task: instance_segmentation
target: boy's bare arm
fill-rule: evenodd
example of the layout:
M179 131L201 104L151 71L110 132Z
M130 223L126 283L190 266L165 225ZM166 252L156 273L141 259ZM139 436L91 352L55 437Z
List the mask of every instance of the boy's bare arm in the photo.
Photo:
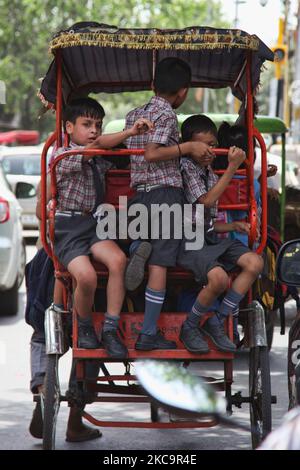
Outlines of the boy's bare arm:
M123 131L115 133L101 135L95 139L95 141L87 145L84 149L110 149L115 147L121 143L128 138L139 134L143 134L153 129L153 123L146 119L142 118L136 121L132 127ZM84 156L83 159L88 161L92 156Z
M36 215L39 220L41 220L41 180L38 184L36 192L37 198L36 211ZM51 197L51 184L49 175L47 175L47 203L50 201Z
M229 149L228 158L229 163L225 172L215 185L205 194L198 199L198 202L205 205L207 207L212 207L217 201L226 189L234 174L246 157L245 152L237 147L232 147Z
M165 146L158 144L154 143L150 143L146 145L145 150L145 160L150 162L165 161L172 160L175 158L179 158L183 155L190 155L196 162L201 163L204 156L209 155L214 155L212 150L210 146L201 142L185 142L177 145L171 146Z
M230 223L216 222L214 224L214 230L218 233L222 233L231 232L236 231L234 232L249 234L250 230L250 224L246 222L242 221L235 221Z

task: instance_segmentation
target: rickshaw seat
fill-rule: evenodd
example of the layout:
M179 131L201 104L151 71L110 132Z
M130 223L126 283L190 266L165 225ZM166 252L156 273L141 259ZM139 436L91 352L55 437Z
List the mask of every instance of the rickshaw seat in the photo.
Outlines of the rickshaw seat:
M114 169L108 171L106 174L106 188L105 203L111 204L118 208L119 204L119 196L126 196L130 199L136 193L130 186L130 170L125 169L125 170ZM225 206L229 204L246 204L248 199L247 190L247 184L246 179L236 178L238 179L232 179L228 187L224 192L219 201L219 205ZM190 272L178 266L177 267L168 269L168 279L175 280L193 279L193 274ZM108 277L108 269L101 263L93 261L92 262L99 279ZM59 267L56 271L57 276L63 278L69 278L70 276L67 270L62 266Z
M194 275L190 272L180 267L176 267L174 268L169 268L168 273L168 279L177 279L181 280L188 279L192 279ZM106 279L108 276L108 272L107 267L103 264L92 260L92 264L100 280L102 278ZM63 278L65 279L70 277L70 273L60 264L56 270L56 274L58 278Z
M130 186L130 170L109 170L106 174L106 181L105 202L113 205L118 207L119 201L119 196L126 196L130 198L134 196L135 192Z
M219 206L223 206L237 204L248 204L248 197L247 182L246 178L233 178L230 182L226 189L220 197L218 203Z

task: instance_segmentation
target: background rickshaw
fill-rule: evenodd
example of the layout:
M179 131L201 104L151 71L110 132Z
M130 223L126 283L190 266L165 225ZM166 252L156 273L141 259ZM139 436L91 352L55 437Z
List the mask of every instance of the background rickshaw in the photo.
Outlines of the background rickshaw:
M289 331L288 353L287 370L288 386L289 400L289 409L300 405L300 331L300 312L299 305L297 305L297 313ZM287 242L283 245L278 255L277 262L277 276L279 280L289 286L299 288L300 284L300 239L298 238Z
M46 197L47 150L55 141L58 147L62 145L62 107L72 98L99 92L115 93L125 91L150 90L155 64L162 59L169 56L179 57L188 62L192 70L192 86L218 88L231 87L233 94L242 101L248 132L248 162L246 170L238 170L247 176L247 201L231 204L226 208L247 210L251 227L249 239L251 247L256 237L257 213L253 184L253 138L255 137L262 150L262 224L261 239L256 252L261 253L266 243L267 229L266 150L263 138L253 124L253 97L259 81L261 67L265 60L273 60L273 53L256 37L239 30L216 29L205 27L192 27L180 30L136 29L122 29L96 23L80 23L56 34L50 44L50 50L55 56L42 83L39 95L45 105L56 110L56 131L47 139L42 155L42 237L44 248L54 261L56 277L65 284L65 308L72 311L72 286L70 276L59 264L52 251L54 237L53 224L56 202L56 188L55 169L59 160L78 153L75 149L57 157L50 167L52 200L49 216L49 242L46 231L47 214ZM123 312L121 333L129 350L129 358L125 362L125 373L121 375L110 375L106 367L112 361L103 349L87 350L77 348L77 320L73 311L73 358L77 360L76 369L78 388L100 393L94 401L150 403L130 371L130 363L139 358L168 359L180 361L186 366L193 361L221 361L224 366L224 380L212 382L219 389L225 391L228 413L232 412L233 405L240 407L242 403L249 403L252 429L252 441L254 448L271 429L271 404L276 398L271 396L269 362L263 310L259 303L252 300L252 292L248 292L247 325L245 329L245 343L250 347L249 362L249 396L243 397L240 392L232 394L234 354L217 351L211 343L210 353L202 355L193 354L184 349L178 338L179 330L186 313L173 310L161 313L160 328L168 333L168 337L177 342L178 350L139 352L133 348L143 314L130 308ZM45 388L44 428L43 449L53 449L55 445L55 427L60 402L67 399L60 392L58 373L58 359L63 352L62 319L49 309L46 313L46 331L48 359ZM213 418L202 421L188 421L160 422L157 408L151 405L151 422L104 421L97 419L84 411L83 416L92 423L101 427L176 428L195 428L215 426L219 421ZM110 170L107 179L107 202L116 202L117 196L129 194L129 170ZM85 363L86 359L100 359L103 365L102 369L103 375L93 384L85 378ZM170 269L168 276L169 284L174 287L193 280L191 274L181 269ZM88 155L129 155L133 150L112 151L87 150L79 152ZM107 274L102 265L96 265L100 287L104 286ZM99 331L104 314L96 308L93 317L95 328ZM230 317L228 322L229 334L232 339L232 321ZM218 149L216 155L226 154L228 150ZM134 154L144 152L134 150ZM82 405L78 397L77 405Z

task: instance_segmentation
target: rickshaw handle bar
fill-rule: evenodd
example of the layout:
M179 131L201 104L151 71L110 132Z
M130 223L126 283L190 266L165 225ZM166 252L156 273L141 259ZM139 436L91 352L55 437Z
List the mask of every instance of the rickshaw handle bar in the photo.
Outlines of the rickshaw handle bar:
M48 242L47 237L47 154L50 147L56 140L56 131L50 135L46 141L42 151L41 158L41 185L40 189L41 193L41 219L40 230L42 243L45 250L48 256L52 258L52 250Z
M266 245L267 239L267 155L266 146L263 138L259 131L254 127L254 136L258 142L260 146L261 150L261 185L260 183L261 190L261 203L262 207L261 224L261 240L259 245L256 251L260 255L264 249Z

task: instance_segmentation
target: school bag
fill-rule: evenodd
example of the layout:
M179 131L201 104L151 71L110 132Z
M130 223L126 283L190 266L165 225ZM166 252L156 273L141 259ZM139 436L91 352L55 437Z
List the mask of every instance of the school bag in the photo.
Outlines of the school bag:
M30 262L26 264L25 271L25 277L27 300L25 310L25 319L27 323L33 327L35 331L39 331L44 332L44 318L45 310L49 307L53 300L54 282L54 268L52 260L48 256L43 248L39 250Z

